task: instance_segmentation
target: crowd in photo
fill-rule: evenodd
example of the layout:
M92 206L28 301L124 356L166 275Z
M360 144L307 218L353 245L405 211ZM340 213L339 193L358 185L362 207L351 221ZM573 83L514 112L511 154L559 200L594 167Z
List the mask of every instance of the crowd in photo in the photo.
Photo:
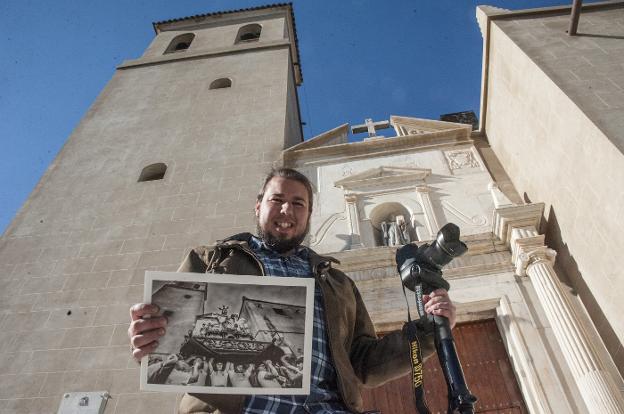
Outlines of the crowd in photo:
M277 360L258 360L247 363L227 361L203 356L189 356L185 357L179 354L162 355L152 354L149 359L148 370L148 383L157 384L245 388L249 387L268 388L298 388L302 387L303 367L303 358L285 354Z

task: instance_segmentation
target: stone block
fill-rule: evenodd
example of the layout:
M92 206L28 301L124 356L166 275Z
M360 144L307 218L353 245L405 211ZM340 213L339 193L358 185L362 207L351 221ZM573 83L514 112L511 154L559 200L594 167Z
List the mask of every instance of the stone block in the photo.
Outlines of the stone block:
M33 353L28 351L26 352L20 352L0 354L0 371L3 374L17 374L27 372L25 369L29 363L32 357Z
M120 240L142 238L146 238L148 234L149 230L149 225L145 224L136 224L138 225L122 226L115 226L110 228L105 237L109 240Z
M31 358L24 368L24 372L31 373L35 373L57 371L62 371L71 369L79 354L80 350L78 349L63 349L57 350L34 351Z
M69 246L59 246L51 247L43 249L39 257L39 260L46 261L62 259L68 259L77 257L79 252L79 247L73 245Z
M48 319L44 326L45 329L61 329L70 328L91 326L96 314L96 307L87 308L73 307L71 308L51 311Z
M47 321L50 316L50 312L43 311L41 312L30 312L10 314L5 315L5 316L0 323L0 330L3 334L7 334L8 331L14 331L18 332L27 331L31 331L41 329L44 327Z
M199 217L211 216L214 215L216 204L217 203L213 203L209 205L194 206L190 207L179 207L175 208L172 214L171 219L175 221L178 220L190 220Z
M109 278L108 282L106 286L107 287L127 286L132 284L131 282L135 269L126 269L124 270L112 271Z
M55 275L54 270L56 260L43 260L40 256L37 261L33 263L15 265L12 274L11 273L13 279L25 279L33 277L49 277ZM79 251L76 249L76 253Z
M129 345L129 341L128 334L129 323L121 324L114 325L114 330L109 344L113 346L118 345ZM128 323L130 319L128 318Z
M172 208L188 206L193 206L196 204L199 194L197 191L196 193L192 193L180 194L170 196L158 197L158 208Z
M99 377L99 371L66 371L64 372L50 372L47 374L45 382L39 394L41 396L56 396L60 400L60 396L67 392L82 392L97 390L97 381Z
M48 397L46 398L24 398L9 400L3 400L4 405L0 405L0 412L14 414L28 414L32 413L43 414L57 414L57 410L60 403L59 397Z
M59 347L60 349L73 348L80 348L86 332L91 328L88 327L80 327L76 328L72 328L61 330L64 334L60 343Z
M142 298L143 287L139 285L135 285L133 286L126 286L106 288L96 289L86 289L82 291L78 304L78 305L82 307L97 306L111 304L126 304L129 306Z
M192 224L192 220L181 220L177 221L170 221L155 223L151 226L150 231L151 236L165 235L178 234L188 233L190 231Z
M18 374L14 375L0 375L0 399L9 399L35 397L37 396L45 380L46 374Z
M231 228L235 223L237 214L233 214L229 212L225 212L214 217L195 218L194 222L193 231L195 233L209 233L216 229ZM254 216L253 212L251 211L247 214Z
M132 278L130 282L130 285L142 285L144 284L144 280L146 268L138 268L134 270ZM152 270L154 269L149 269Z
M25 281L24 279L18 279L12 278L14 279L10 279L0 280L0 298L5 299L12 296L18 295L24 285Z
M77 304L80 297L81 291L79 290L70 290L66 291L39 294L36 301L32 307L33 311L48 310L52 310L62 308L66 308L74 306Z
M99 256L114 255L120 253L121 247L124 242L120 240L110 241L87 244L82 245L78 257L94 257Z
M63 287L63 291L107 287L111 272L105 271L106 272L88 273L82 273L74 275L70 275L66 277Z
M46 277L38 278L40 277L26 279L21 289L20 293L25 294L44 293L60 291L63 287L66 281L67 277L65 276L57 276L53 277Z
M129 253L137 253L141 252L150 251L160 250L163 248L163 244L165 240L165 236L156 236L143 239L137 239L125 240L121 249L120 253L124 254Z
M94 347L105 346L109 345L112 336L114 331L115 326L96 326L94 327L84 328L85 332L84 333L83 339L80 344L83 347Z
M72 274L87 272L90 272L93 267L94 261L95 263L95 258L91 257L85 257L81 258L68 259L64 260L61 265L61 273L65 275Z
M108 370L98 371L98 376L96 389L105 389L114 394L120 394L139 393L139 384L140 370L137 362L136 367L128 369Z
M110 271L115 270L130 269L136 266L137 262L139 259L140 254L136 253L128 254L109 256L102 256L97 258L93 267L94 272Z
M119 346L99 348L81 348L81 352L76 361L75 368L82 370L105 369L119 369L126 368L130 359L132 358L128 345L124 346Z
M189 240L190 238L188 234L183 234L179 235L171 235L167 236L162 250L181 249L183 250L188 248L189 244Z
M165 265L179 264L182 261L184 252L182 249L174 249L170 250L155 252L146 252L142 254L139 261L138 266L142 268L152 268Z
M14 334L13 336L15 340L6 349L7 352L23 352L37 350L59 349L64 335L64 330L39 330L37 331L25 331Z
M101 325L111 325L124 323L128 323L130 320L129 306L125 305L115 305L99 306L97 309L95 318L92 324L96 326Z

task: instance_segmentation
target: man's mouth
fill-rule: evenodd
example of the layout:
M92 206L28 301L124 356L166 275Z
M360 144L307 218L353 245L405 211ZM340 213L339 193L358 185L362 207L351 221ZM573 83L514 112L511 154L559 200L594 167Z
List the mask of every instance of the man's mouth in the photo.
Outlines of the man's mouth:
M282 230L286 230L291 228L294 227L294 224L290 222L277 222L275 223L278 229Z

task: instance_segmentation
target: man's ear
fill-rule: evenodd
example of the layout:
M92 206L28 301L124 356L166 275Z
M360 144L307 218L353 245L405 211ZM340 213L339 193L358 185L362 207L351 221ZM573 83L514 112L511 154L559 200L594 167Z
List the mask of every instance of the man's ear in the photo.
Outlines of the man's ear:
M256 201L255 208L255 213L256 217L259 217L260 203L260 201Z

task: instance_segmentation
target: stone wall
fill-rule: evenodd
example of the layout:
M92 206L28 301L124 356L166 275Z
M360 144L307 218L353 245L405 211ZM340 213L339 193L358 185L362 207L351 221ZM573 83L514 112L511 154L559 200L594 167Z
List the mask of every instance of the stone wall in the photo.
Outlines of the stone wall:
M209 244L227 235L254 229L253 205L262 179L284 147L290 48L287 44L269 49L258 47L243 53L225 54L198 59L173 61L150 65L138 60L119 69L85 116L0 241L0 411L23 413L55 413L64 392L106 390L113 394L105 413L174 413L179 396L171 393L151 394L139 393L139 366L131 358L127 336L130 305L142 300L144 270L174 271L192 245ZM143 167L160 162L168 166L163 180L137 182ZM226 75L234 81L231 88L209 90L210 82Z
M588 35L569 39L564 33L568 17L559 15L538 15L515 19L498 19L491 22L490 37L487 107L485 131L492 147L520 194L527 200L546 203L546 242L558 252L557 267L582 300L620 371L624 366L624 320L620 317L622 310L620 293L624 288L624 275L618 263L620 248L624 243L624 225L620 219L624 213L624 156L618 147L621 135L623 95L617 81L622 75L610 71L609 67L622 57L622 9L582 13L579 31ZM600 104L600 96L613 98L610 105ZM619 31L620 37L608 35Z

